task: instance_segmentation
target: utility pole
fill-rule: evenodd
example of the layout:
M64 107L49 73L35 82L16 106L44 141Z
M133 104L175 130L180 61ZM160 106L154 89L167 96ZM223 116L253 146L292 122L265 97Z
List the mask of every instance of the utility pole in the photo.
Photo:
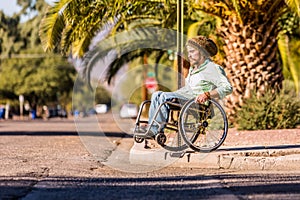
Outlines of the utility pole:
M184 13L184 0L177 0L177 74L178 72L177 84L178 88L181 88L182 84L182 76L183 58L182 60L183 54L183 27L184 21L183 17Z
M148 69L148 57L146 53L145 53L143 57L143 66L142 73L143 73L142 77L143 75L142 86L141 90L142 94L142 101L147 100L148 98L148 91L145 84L145 81L147 77Z

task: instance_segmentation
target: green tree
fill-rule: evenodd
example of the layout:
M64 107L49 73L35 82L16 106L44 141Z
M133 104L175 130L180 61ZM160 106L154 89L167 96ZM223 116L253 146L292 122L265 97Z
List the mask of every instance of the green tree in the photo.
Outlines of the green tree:
M68 102L70 102L71 94L72 89L75 75L75 69L68 63L63 58L56 56L45 58L21 58L7 59L3 60L0 73L0 90L3 94L7 94L13 91L14 95L10 97L14 98L19 95L23 94L29 102L34 105L41 104L45 104L51 102L57 102L61 98L68 98ZM9 96L4 96L1 98L9 98Z
M0 43L0 54L2 58L11 57L11 55L20 53L21 50L29 47L29 46L33 47L40 41L38 33L39 29L39 24L43 15L41 15L45 10L47 5L44 0L18 0L17 3L22 9L17 13L12 16L7 16L0 10L0 36L1 34ZM27 21L23 23L19 20L31 12L37 12L37 14L34 18Z
M18 27L19 21L19 17L17 16L9 17L5 15L1 10L0 12L0 36L1 34L0 43L0 53L1 57L10 57L12 53L13 54L19 52L20 49L24 44L20 38L20 35Z
M18 0L18 3L23 9L18 13L12 17L8 17L1 13L0 14L1 21L0 24L0 31L3 35L0 45L1 60L0 65L0 83L1 81L0 91L1 99L10 99L11 101L18 98L18 95L23 94L25 97L32 105L54 103L58 103L64 106L71 103L71 92L73 88L73 83L75 75L75 69L68 63L66 58L58 54L45 54L40 44L39 31L39 26L47 5L44 0ZM33 12L37 14L32 18L24 22L20 22L20 17L28 14L29 12Z

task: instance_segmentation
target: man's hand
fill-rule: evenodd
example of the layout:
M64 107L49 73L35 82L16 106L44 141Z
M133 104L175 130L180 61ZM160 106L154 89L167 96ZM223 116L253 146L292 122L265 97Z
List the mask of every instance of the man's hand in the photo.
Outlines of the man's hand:
M207 92L204 93L199 95L198 95L195 100L197 103L203 103L210 99L210 94Z

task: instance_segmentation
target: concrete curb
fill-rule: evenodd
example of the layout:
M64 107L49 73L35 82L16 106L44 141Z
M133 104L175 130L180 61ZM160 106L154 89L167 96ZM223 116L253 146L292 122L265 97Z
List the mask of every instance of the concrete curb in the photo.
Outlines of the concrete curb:
M223 147L214 152L208 153L196 153L188 150L186 153L176 152L171 152L161 149L144 149L142 144L134 144L130 151L130 161L132 164L153 165L158 165L165 166L167 162L171 167L192 168L219 169L257 170L300 170L300 145L280 145L276 146L232 147Z

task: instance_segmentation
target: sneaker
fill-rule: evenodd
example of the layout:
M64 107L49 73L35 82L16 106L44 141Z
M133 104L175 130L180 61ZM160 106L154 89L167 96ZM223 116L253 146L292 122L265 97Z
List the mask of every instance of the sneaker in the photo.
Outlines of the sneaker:
M152 127L149 131L150 126L148 125L142 125L140 126L136 126L135 131L135 133L141 133L146 134L147 132L147 136L149 136L153 138L154 140L155 136L159 133L158 132L153 130L157 129L157 127Z
M138 133L146 133L148 129L148 126L146 125L142 125L144 126L138 126L135 128L135 132Z

